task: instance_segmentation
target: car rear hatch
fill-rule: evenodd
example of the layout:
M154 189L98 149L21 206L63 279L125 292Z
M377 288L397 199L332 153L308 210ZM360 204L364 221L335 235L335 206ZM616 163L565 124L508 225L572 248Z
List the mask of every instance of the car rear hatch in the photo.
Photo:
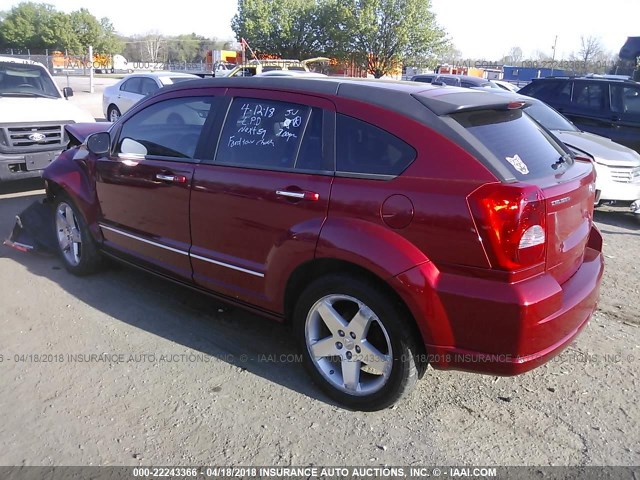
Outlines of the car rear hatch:
M582 263L592 225L595 190L595 173L590 161L572 157L566 147L549 132L523 112L523 101L510 101L502 96L480 93L480 103L467 96L464 105L447 110L439 97L440 116L459 138L464 139L470 152L497 176L499 182L483 185L469 196L468 203L490 264L492 268L514 272L537 274L544 270L562 284L576 272Z
M558 184L546 186L543 191L546 198L547 220L547 247L546 270L555 277L561 285L578 270L582 262L592 225L593 207L595 196L595 176L591 163L587 161L575 161L572 166L566 168L566 172L557 177Z

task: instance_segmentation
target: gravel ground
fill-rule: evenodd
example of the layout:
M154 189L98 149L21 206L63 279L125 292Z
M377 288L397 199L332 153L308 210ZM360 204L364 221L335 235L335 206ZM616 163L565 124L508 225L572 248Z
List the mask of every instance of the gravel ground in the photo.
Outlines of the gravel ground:
M605 238L606 267L599 310L575 343L553 362L519 377L505 378L429 370L412 395L395 407L376 413L349 412L331 402L307 380L285 327L214 302L206 297L135 270L115 266L100 274L80 279L67 274L58 258L25 254L0 246L0 422L0 465L544 465L638 465L640 461L640 410L638 402L640 361L640 305L637 256L640 249L640 224L620 211L599 211L595 216ZM14 216L43 193L36 181L0 191L0 232L10 232Z

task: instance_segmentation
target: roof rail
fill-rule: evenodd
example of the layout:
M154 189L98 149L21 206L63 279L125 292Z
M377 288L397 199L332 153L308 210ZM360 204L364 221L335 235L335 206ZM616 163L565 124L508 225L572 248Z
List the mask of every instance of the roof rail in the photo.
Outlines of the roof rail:
M610 80L624 81L625 82L630 81L635 83L631 77L632 76L626 75L604 74L589 73L583 76L585 78L599 79Z

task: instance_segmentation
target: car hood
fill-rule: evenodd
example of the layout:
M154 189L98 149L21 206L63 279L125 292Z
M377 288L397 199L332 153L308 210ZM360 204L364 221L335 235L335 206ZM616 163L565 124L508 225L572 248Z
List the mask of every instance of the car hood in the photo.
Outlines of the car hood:
M559 131L555 130L554 133L563 143L582 151L592 156L599 163L610 166L640 166L640 155L633 150L604 137L586 132Z
M91 122L95 121L92 116L64 98L17 97L0 97L0 123L26 123L49 122Z

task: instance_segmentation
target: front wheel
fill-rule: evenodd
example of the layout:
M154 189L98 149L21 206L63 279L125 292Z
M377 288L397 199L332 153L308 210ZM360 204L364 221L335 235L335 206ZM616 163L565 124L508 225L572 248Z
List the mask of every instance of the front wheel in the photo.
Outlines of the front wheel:
M67 270L77 275L84 275L95 272L101 265L102 259L95 242L88 229L86 223L75 205L67 196L61 195L56 200L54 206L54 217L59 256Z
M395 299L373 284L355 277L340 275L331 275L315 281L302 294L294 312L294 325L296 336L302 350L305 366L314 380L330 397L351 408L370 411L382 409L392 404L413 389L419 375L417 339L413 329L409 328L407 315Z

